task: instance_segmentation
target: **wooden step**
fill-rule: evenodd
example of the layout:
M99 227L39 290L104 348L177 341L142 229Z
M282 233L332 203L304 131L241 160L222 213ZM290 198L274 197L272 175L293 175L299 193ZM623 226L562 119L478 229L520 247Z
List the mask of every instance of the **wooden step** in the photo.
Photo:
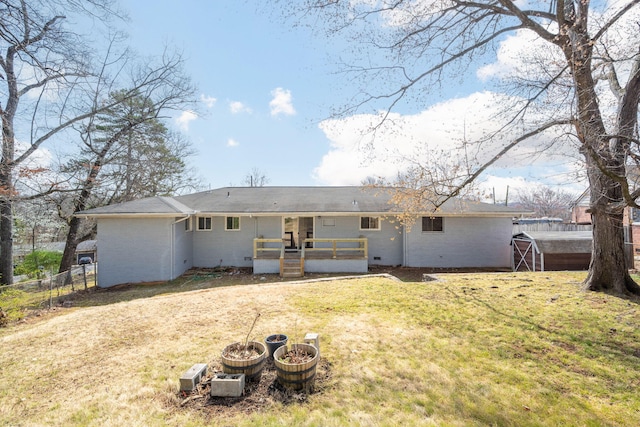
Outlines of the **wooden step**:
M304 274L301 261L300 259L287 259L285 258L282 263L281 277L303 277Z

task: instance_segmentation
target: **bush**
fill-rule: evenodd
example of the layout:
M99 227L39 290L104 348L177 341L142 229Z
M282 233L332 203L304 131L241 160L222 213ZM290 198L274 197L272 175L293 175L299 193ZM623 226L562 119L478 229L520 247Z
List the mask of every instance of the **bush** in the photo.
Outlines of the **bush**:
M25 256L25 257L23 262L17 265L13 272L17 275L26 275L30 278L40 278L44 277L44 271L58 270L62 257L62 252L37 250Z
M23 317L23 309L30 301L28 293L11 287L0 286L0 327L7 326L10 322L18 320Z

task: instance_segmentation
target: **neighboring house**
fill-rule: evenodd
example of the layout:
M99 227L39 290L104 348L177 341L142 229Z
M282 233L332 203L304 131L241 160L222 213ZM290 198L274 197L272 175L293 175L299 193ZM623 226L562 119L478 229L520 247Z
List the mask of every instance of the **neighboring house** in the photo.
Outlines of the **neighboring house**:
M592 224L591 215L589 212L590 202L590 197L589 188L581 194L571 206L571 222L577 224ZM634 223L640 223L640 210L630 207L626 207L623 213L623 223L625 226Z
M82 259L90 258L91 262L93 263L97 262L97 240L86 240L78 244L76 250L76 263L80 264L85 262L81 262L81 258Z
M623 214L623 226L625 229L625 242L633 248L632 253L640 253L640 210L630 207L626 207ZM589 189L585 190L571 206L571 222L577 224L588 225L592 224L591 215L588 211L590 203L590 198Z
M370 265L445 268L509 268L511 264L512 219L523 211L499 205L451 200L435 213L427 212L417 214L412 227L405 227L398 220L388 193L382 190L360 187L230 187L175 197L153 197L79 212L79 216L96 218L100 253L99 286L107 287L122 283L172 280L194 266L202 268L221 266L252 267L254 274L274 273L300 275L306 272L367 272Z
M591 215L588 211L590 202L589 189L587 188L578 198L571 206L571 222L577 224L591 224Z

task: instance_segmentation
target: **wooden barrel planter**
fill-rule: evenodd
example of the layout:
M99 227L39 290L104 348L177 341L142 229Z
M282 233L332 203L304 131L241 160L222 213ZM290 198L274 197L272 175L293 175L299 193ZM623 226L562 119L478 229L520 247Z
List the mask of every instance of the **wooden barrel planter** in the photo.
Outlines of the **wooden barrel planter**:
M242 357L242 350L245 344L238 342L228 345L222 352L221 361L222 359L223 372L227 374L245 374L245 380L249 381L254 380L259 380L265 364L267 352L266 348L264 344L256 341L249 341L247 344L247 349L250 353L250 357Z
M277 348L273 355L277 373L277 382L287 389L309 391L313 389L316 372L317 363L319 359L319 354L314 346L307 344L293 344L290 349L287 345ZM311 359L301 363L293 363L288 360L286 356L290 350L300 350L312 356Z

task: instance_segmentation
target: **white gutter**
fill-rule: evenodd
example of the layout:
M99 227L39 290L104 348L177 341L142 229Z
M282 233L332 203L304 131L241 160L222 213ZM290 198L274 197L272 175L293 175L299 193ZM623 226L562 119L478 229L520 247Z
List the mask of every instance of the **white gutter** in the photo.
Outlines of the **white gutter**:
M156 218L169 217L175 217L181 215L187 215L187 217L192 214L179 213L175 212L176 213L114 213L92 214L74 214L75 217L84 218L140 218L144 217L145 218L152 217Z
M177 220L173 222L173 224L177 224L190 218L191 216L192 215L187 215L184 217L180 218Z

